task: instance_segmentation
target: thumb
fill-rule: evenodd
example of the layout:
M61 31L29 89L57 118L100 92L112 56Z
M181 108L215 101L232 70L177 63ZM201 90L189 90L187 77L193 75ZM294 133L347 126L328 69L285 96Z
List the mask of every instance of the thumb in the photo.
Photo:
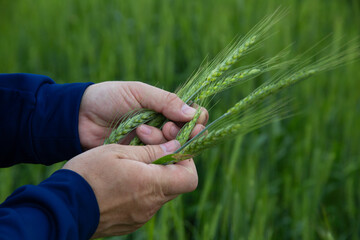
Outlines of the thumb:
M142 84L142 86L135 89L137 93L136 98L143 108L147 108L163 114L164 116L173 121L177 121L184 122L190 121L194 116L196 110L185 103L175 94L147 84Z
M125 146L121 145L121 148L118 148L121 152L122 157L142 162L149 164L159 158L172 153L178 149L178 148L182 146L180 144L177 140L173 140L160 145L133 146Z

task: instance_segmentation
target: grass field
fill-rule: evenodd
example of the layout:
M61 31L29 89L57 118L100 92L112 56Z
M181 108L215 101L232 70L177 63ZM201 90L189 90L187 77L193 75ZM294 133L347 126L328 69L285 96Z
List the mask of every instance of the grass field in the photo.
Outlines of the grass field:
M199 186L195 192L186 194L167 204L151 221L138 231L125 237L115 237L110 239L330 239L360 239L360 96L360 62L355 63L316 76L291 88L287 93L294 99L290 106L297 114L291 118L271 124L243 137L234 139L195 158L199 174ZM273 36L266 41L264 47L248 56L243 63L251 62L262 56L271 56L289 45L294 55L302 53L327 36L326 42L335 44L328 51L336 51L335 38L346 42L360 35L360 4L358 0L221 0L173 1L156 0L117 1L21 0L15 1L0 1L0 72L24 72L48 75L58 82L100 82L109 80L142 81L172 91L195 71L206 56L213 57L235 37L244 34L264 16L271 13L280 6L289 7L289 14L274 29ZM57 164L50 167L22 165L0 170L0 201L22 184L37 184L63 164ZM211 111L214 117L271 76L267 74L263 77L221 95L224 100L216 104Z

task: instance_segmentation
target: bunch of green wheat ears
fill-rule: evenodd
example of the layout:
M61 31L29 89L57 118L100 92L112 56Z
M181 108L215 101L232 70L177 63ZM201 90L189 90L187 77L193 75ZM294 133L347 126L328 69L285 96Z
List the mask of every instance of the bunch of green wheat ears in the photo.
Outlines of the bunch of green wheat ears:
M269 35L269 30L287 13L287 9L278 9L272 14L266 17L261 21L248 33L244 37L237 39L212 61L203 64L195 74L179 88L176 93L186 104L196 104L195 106L205 106L213 96L238 84L243 83L269 71L277 70L273 77L260 86L247 96L239 101L222 115L210 123L193 138L189 139L191 133L201 113L200 107L198 107L194 118L182 127L176 138L180 142L181 146L176 152L163 157L153 162L155 164L169 164L178 162L194 156L209 148L213 147L226 139L245 134L275 120L290 116L285 104L290 100L285 94L278 93L291 86L320 72L336 68L358 59L359 55L359 45L353 41L340 46L337 52L329 51L330 46L320 50L316 55L309 58L299 57L289 60L281 60L289 54L286 50L271 58L258 60L255 64L230 70L241 58L255 49L266 39L266 34ZM113 127L111 132L103 144L117 143L142 124L146 124L160 128L168 121L163 115L148 109L141 109L130 112L118 122L112 123ZM143 145L139 138L135 136L130 145ZM320 53L326 53L321 58ZM310 60L316 58L318 60Z

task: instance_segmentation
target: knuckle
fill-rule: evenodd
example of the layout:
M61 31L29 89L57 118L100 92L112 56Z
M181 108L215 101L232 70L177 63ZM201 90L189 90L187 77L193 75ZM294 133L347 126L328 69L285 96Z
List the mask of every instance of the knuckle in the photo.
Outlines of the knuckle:
M154 146L152 146L146 145L148 146L144 146L144 150L146 155L149 160L150 161L154 160L156 157L156 150Z
M104 145L106 146L105 151L106 153L111 154L114 156L114 155L118 158L122 158L127 156L127 154L125 150L121 145L117 144L110 144L108 145Z
M170 106L174 103L175 103L179 100L178 96L174 93L170 92L167 92L165 97L166 101L167 104L164 106Z
M180 106L182 101L181 100L175 93L170 92L166 92L164 96L164 102L163 100L161 112L166 116L169 118L174 118L177 114L178 109ZM176 119L171 119L174 120Z
M132 96L134 96L136 100L140 103L142 103L144 101L144 97L142 91L142 89L144 89L148 87L149 85L146 84L138 81L131 81L133 82L128 82L128 85L127 85L129 93L129 97Z

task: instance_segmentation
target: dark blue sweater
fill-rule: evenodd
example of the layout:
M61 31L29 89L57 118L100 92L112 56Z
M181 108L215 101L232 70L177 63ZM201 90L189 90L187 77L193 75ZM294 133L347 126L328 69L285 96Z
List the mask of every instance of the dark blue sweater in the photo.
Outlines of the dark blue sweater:
M36 163L48 165L71 158L82 152L78 132L78 124L79 108L84 90L92 83L55 84L53 80L45 76L29 74L0 74L0 167L7 167L19 163ZM19 188L0 205L0 239L89 239L96 230L99 219L99 210L95 195L89 184L78 174L69 170L58 170L50 177L36 186L28 185Z

